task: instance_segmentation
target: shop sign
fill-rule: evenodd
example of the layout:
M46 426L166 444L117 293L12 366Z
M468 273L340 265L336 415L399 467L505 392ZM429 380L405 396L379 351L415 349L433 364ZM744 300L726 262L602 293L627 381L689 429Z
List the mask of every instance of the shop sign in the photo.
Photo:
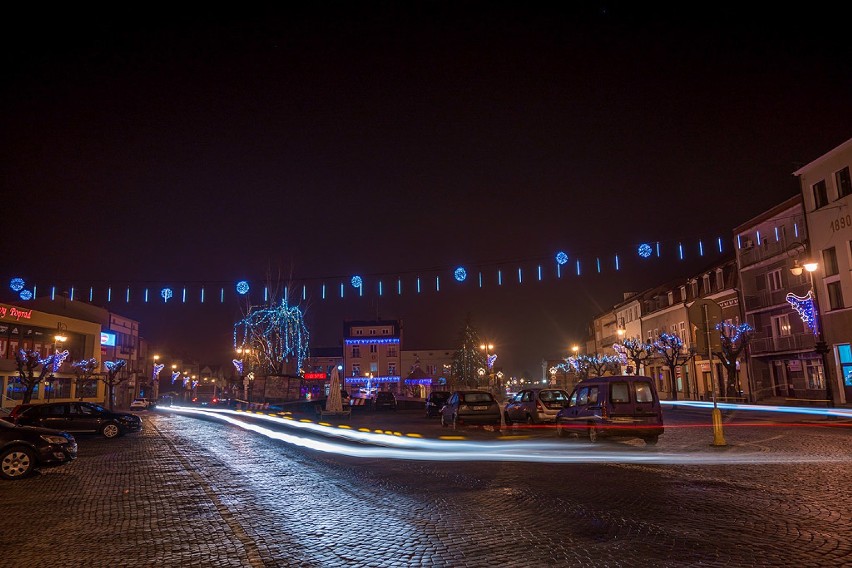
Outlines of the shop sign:
M326 379L326 373L305 373L304 376L305 379Z
M0 318L5 318L18 320L23 319L31 319L32 315L32 309L28 310L22 310L13 306L0 305Z

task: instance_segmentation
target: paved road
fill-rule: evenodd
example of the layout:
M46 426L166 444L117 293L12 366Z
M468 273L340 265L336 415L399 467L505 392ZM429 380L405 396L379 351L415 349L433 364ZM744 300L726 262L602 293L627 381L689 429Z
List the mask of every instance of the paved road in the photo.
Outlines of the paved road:
M29 479L0 485L0 509L4 517L0 553L7 567L196 566L440 566L444 567L513 566L852 566L852 500L850 454L852 431L819 423L781 424L728 414L726 421L727 448L708 448L712 437L700 412L667 413L669 428L655 449L630 441L605 444L600 455L613 456L611 463L564 463L496 461L431 461L346 457L303 448L222 422L157 411L144 413L144 431L115 440L80 435L80 457L76 462ZM466 431L468 443L545 445L541 455L587 452L587 445L580 441L556 442L549 431L515 429L498 434L481 430ZM350 426L394 432L397 440L416 429L430 440L451 432L413 412L354 415ZM713 456L744 457L759 463L713 464ZM688 465L664 463L668 455L690 458ZM255 423L262 417L241 413L238 421ZM637 454L650 459L629 463L626 458Z

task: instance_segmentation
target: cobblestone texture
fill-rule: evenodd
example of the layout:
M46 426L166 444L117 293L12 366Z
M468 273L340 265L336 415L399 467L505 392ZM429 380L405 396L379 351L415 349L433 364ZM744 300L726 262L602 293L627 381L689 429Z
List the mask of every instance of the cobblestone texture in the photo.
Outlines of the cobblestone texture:
M775 464L725 466L609 465L420 462L336 457L299 449L217 422L157 412L145 412L143 432L114 440L79 435L80 455L76 462L25 480L0 484L0 508L4 516L0 548L5 567L114 567L118 566L375 567L611 566L620 567L753 566L852 567L852 463L783 462ZM721 452L756 451L781 455L850 456L852 433L848 428L777 426L756 422L749 427L735 427L729 414L728 444ZM704 452L712 438L707 428L669 428L654 452ZM372 427L382 423L393 429L421 428L428 437L447 433L418 415L352 417ZM496 438L493 432L470 431L470 438ZM535 431L532 437L553 437L552 431ZM690 422L685 414L666 423Z

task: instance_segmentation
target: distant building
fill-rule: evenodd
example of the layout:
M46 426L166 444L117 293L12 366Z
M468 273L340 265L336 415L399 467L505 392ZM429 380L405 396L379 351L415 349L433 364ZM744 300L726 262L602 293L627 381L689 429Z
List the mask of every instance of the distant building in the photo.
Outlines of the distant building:
M402 341L401 322L397 320L375 320L371 321L344 321L343 328L344 347L343 351L344 367L343 379L346 388L351 390L355 388L368 394L378 390L388 390L395 393L402 393L401 370L401 345Z
M450 349L401 350L401 366L402 370L404 393L415 398L425 398L432 390L449 390L454 350Z

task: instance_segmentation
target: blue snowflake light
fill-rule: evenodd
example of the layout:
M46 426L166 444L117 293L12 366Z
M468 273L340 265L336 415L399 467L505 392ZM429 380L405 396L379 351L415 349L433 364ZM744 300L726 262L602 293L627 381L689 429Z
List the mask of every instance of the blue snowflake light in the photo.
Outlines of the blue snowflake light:
M363 286L363 281L361 277L356 275L352 277L351 281L351 285L356 288L361 288L362 284Z
M646 243L642 243L638 248L638 254L643 258L647 258L651 256L652 252L652 247Z
M559 251L556 255L556 260L557 264L562 265L566 264L568 260L568 255L564 252Z
M236 283L236 291L241 295L245 295L249 290L249 284L247 281L243 280Z
M19 296L21 299L26 301L32 299L33 295L32 291L26 290L21 290Z
M467 274L466 270L462 267L459 267L455 269L454 273L454 277L458 282L462 282L467 278Z
M20 292L23 288L25 284L24 280L18 277L11 279L10 284L10 288L15 292Z
M163 301L166 302L171 298L173 297L173 291L169 288L163 288L160 293L161 297L165 300Z

